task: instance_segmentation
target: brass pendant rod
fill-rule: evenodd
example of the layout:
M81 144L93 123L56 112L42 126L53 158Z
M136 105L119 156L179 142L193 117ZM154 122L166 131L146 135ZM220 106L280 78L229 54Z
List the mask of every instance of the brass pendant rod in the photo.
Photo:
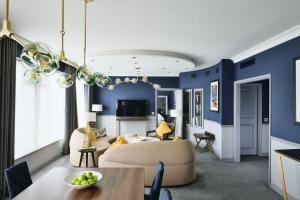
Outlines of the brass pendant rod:
M87 35L86 37L87 33L87 6L88 0L84 0L84 50L83 48L84 54L84 67L86 64L86 41Z
M7 20L8 22L9 18L9 0L6 0L6 4L5 15L5 20Z
M64 26L64 0L62 0L61 3L61 32L60 30L61 36L61 47L60 60L66 60L64 49L64 37L65 33Z

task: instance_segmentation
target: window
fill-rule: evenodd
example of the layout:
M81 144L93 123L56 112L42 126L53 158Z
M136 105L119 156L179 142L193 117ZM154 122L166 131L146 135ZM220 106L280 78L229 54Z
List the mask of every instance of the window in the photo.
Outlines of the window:
M183 95L183 121L184 125L191 125L192 119L191 121L192 117L192 112L191 112L192 110L192 106L191 108L192 102L191 104L192 100L192 90L190 89L186 89L188 90L184 90Z
M203 128L203 89L195 89L194 92L194 122L194 126L197 126Z
M20 61L17 61L16 72L16 89L15 122L15 159L17 159L63 138L65 125L65 89L62 89L57 86L57 76L59 75L44 76L42 81L37 85L33 85L25 80L23 75L25 71L23 65Z

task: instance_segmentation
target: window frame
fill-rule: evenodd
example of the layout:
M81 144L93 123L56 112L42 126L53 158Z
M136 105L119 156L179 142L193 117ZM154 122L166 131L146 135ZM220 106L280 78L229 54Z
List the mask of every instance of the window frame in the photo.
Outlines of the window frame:
M196 127L200 128L204 128L204 89L202 88L197 88L193 90L193 101L194 99L193 106L193 126ZM196 98L195 99L196 95L196 92L200 92L202 93L201 98L202 105L200 106L202 107L201 112L201 116L202 126L196 125Z

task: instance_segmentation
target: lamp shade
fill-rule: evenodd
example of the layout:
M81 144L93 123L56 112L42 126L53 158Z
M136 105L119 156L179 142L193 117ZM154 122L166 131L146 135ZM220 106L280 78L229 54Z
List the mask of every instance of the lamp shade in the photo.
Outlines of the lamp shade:
M94 112L86 112L86 121L89 122L96 122L96 113Z
M96 112L100 112L103 111L103 107L102 104L92 104L92 111Z
M178 111L174 109L173 109L171 110L170 111L170 116L173 117L178 117Z

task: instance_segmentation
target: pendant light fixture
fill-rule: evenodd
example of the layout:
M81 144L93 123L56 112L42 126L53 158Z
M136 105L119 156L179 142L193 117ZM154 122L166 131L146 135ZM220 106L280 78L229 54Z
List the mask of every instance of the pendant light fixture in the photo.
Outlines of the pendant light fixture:
M78 68L77 73L77 78L83 82L83 83L88 85L91 86L95 84L95 77L93 73L87 68L86 61L86 53L87 29L87 8L88 2L90 2L93 0L84 0L84 40L83 57L83 65Z
M115 81L115 85L110 85L112 86L108 87L109 90L113 90L117 85L126 83L130 83L135 84L139 82L147 83L151 85L152 85L155 90L159 89L162 87L159 84L155 83L153 83L149 81L147 76L140 77L140 69L141 69L140 67L136 67L135 69L137 72L137 76L131 79L128 77L124 78L124 80L119 79L121 78L116 78Z
M61 38L61 49L59 57L60 62L62 62L68 65L77 69L77 66L66 58L64 48L64 35L65 37L64 21L65 17L64 13L65 9L64 0L61 0L61 32L60 30ZM62 88L67 88L71 87L74 83L74 76L76 76L76 72L75 74L62 73L64 74L60 75L57 81L58 86Z

